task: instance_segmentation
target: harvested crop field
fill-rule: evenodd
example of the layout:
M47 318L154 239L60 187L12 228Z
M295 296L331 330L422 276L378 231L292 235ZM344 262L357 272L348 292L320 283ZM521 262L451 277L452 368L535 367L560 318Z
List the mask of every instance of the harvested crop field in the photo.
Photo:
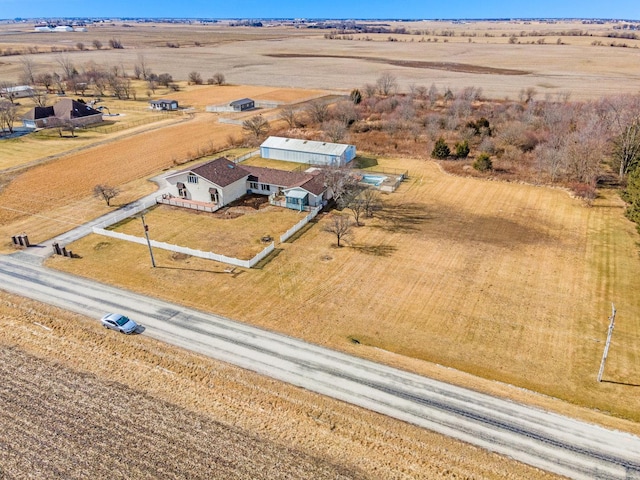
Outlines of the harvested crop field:
M215 116L208 114L197 114L191 119L185 117L184 121L164 128L160 131L149 131L114 142L100 145L65 156L30 169L15 176L0 192L0 234L7 238L15 234L18 221L22 230L30 233L37 231L33 236L33 242L43 241L69 229L69 224L76 225L95 217L99 212L86 207L91 205L90 199L95 185L102 184L121 186L138 179L144 179L163 170L178 168L177 163L181 163L200 152L222 150L227 144L229 135L241 135L241 127L234 125L218 124ZM66 210L69 205L75 206L75 213ZM115 204L124 199L117 197Z
M456 63L452 62L426 62L415 60L398 60L389 58L346 55L301 54L268 54L267 56L279 58L319 58L348 59L361 60L397 66L441 70L466 73L479 74L510 75L526 75L532 73L527 71L497 68L486 66Z
M0 375L3 380L0 395L0 473L5 478L83 478L296 479L418 479L451 478L503 479L511 478L548 479L557 477L499 456L404 423L327 398L139 336L123 336L101 328L98 322L0 292Z
M633 388L640 365L635 347L640 339L640 263L628 260L636 257L638 236L633 225L623 217L623 202L613 193L604 192L590 209L562 190L447 176L432 162L408 160L380 160L381 166L407 169L411 177L393 194L385 195L386 209L354 232L344 248L335 248L335 237L323 230L332 214L319 215L319 221L289 242L280 245L278 253L260 269L251 269L234 278L215 274L222 268L215 263L190 259L188 266L160 252L156 259L163 269L149 269L144 246L115 241L96 247L105 240L92 235L70 245L82 260L50 259L48 265L192 306L362 356L378 359L381 351L389 354L385 362L415 359L448 366L485 378L515 385L578 405L639 421L640 401ZM604 383L595 382L613 300L619 310L615 343L608 360Z
M572 99L594 99L601 96L637 92L640 87L636 66L638 39L615 37L621 26L616 22L588 25L578 21L537 22L533 21L483 22L424 21L391 23L388 28L406 30L408 34L386 33L357 33L325 37L326 30L282 27L261 28L233 27L226 25L115 25L90 26L84 38L101 39L105 45L114 37L122 41L126 48L94 50L87 41L84 52L73 47L80 37L73 33L38 34L28 30L30 26L0 25L0 43L16 51L28 51L30 46L39 47L36 72L55 70L60 53L48 53L54 46L78 66L90 61L106 66L119 65L129 72L133 71L140 54L154 73L167 72L176 80L186 81L191 71L200 72L204 81L216 73L222 73L230 84L267 85L273 88L311 88L345 92L371 84L383 73L391 73L397 77L401 90L407 92L411 85L428 87L433 84L441 91L449 87L453 92L469 87L480 88L485 96L498 99L517 98L522 89L534 88L540 96L570 94ZM19 54L3 57L3 80L18 81L22 70ZM42 45L45 37L51 44ZM525 75L512 72L531 72Z

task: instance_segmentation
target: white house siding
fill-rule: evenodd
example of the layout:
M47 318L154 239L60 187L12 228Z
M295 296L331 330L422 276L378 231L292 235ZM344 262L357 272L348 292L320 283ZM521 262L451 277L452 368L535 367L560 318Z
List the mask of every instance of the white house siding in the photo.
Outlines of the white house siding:
M242 196L246 193L246 178L241 179L225 187L221 187L203 178L198 176L198 183L188 183L188 173L185 172L180 175L171 176L167 178L167 182L172 186L172 195L179 197L178 183L183 183L187 192L186 199L196 201L208 203L213 203L211 197L210 188L216 188L219 194L218 205L222 206L232 202Z

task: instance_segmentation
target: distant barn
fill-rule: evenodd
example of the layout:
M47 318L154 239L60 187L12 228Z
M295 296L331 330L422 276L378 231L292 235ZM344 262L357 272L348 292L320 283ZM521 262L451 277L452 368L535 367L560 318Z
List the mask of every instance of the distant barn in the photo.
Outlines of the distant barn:
M333 166L344 166L353 160L356 155L356 147L353 145L287 138L271 136L265 140L260 147L260 153L263 158L281 160L300 163Z
M229 105L233 111L242 111L249 110L255 108L255 104L254 100L247 98L242 99L233 101Z

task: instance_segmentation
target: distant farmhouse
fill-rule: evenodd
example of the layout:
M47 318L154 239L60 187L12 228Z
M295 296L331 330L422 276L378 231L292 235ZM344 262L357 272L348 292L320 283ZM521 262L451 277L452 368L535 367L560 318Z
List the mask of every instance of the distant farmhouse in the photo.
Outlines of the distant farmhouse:
M356 155L356 147L352 145L323 142L271 136L264 141L260 147L260 153L263 158L281 160L300 163L321 165L328 166L344 166L353 160Z
M151 110L169 111L173 111L178 110L178 103L176 100L164 99L157 100L152 100L149 102Z
M255 101L249 98L238 99L227 104L206 106L206 112L241 112L249 110L256 108Z
M308 210L323 203L325 190L323 175L300 172L293 172L254 166L240 166L223 157L169 175L165 178L171 188L170 194L164 196L157 202L200 210L214 211L236 200L249 193L269 196L270 203L297 210Z
M46 107L33 107L23 118L23 125L28 128L40 128L56 126L63 122L69 122L75 126L83 126L102 122L102 113L85 104L69 98L63 98L54 105Z
M0 90L0 97L11 99L20 98L31 97L34 93L33 87L26 85L20 85L18 86L14 86L2 88Z

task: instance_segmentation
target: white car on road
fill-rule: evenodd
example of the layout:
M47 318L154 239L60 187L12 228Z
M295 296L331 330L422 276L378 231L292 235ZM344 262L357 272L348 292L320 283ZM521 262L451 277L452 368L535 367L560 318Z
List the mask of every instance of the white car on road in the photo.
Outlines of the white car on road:
M104 327L111 329L116 330L122 333L129 334L135 332L138 326L134 321L123 315L115 313L109 313L102 317L101 322Z

